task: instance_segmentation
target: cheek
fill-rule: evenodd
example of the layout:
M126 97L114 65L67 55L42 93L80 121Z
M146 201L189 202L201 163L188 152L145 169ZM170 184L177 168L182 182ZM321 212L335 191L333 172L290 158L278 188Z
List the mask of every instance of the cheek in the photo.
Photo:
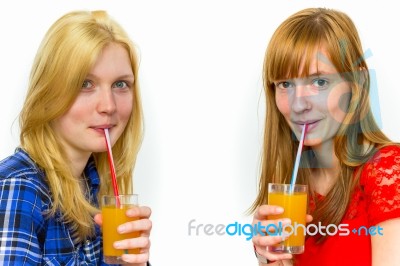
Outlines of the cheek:
M118 104L117 102L119 113L120 118L127 122L131 115L133 107L133 104L132 97L127 96L127 97L119 99Z
M73 105L69 110L60 117L58 118L52 122L52 127L56 134L60 136L63 139L67 139L70 137L68 136L73 136L78 133L81 127L84 123L85 119L87 116L85 112L82 108L77 108Z
M278 110L285 116L291 115L290 114L291 111L290 107L289 100L286 94L276 94L275 96L275 100Z
M59 128L63 128L64 130L74 125L77 125L84 121L85 117L87 117L88 111L90 105L86 102L85 101L81 101L80 102L79 97L68 110L60 117L56 120Z
M66 112L66 113L62 116L67 117L71 120L79 120L92 113L94 108L95 108L95 102L93 98L94 97L85 97L85 95L84 95L79 94L71 106Z
M340 123L342 123L347 113L351 97L351 93L349 88L345 87L336 90L332 92L329 96L327 103L329 112L332 118L336 121Z

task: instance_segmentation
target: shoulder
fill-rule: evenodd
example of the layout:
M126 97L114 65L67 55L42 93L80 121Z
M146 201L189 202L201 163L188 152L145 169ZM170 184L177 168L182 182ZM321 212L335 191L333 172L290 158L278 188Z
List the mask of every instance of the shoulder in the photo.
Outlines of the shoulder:
M390 166L394 164L400 164L400 145L389 145L391 146L386 146L380 149L376 152L372 158L368 163L371 163L375 165L379 165L383 167L386 166Z
M3 264L21 265L27 263L31 265L36 265L40 263L42 254L41 249L47 233L47 221L45 213L49 210L50 198L46 185L43 173L24 150L18 149L15 153L0 162L0 231L5 232L12 232L3 235L0 244L1 249L6 251L0 259Z
M362 170L361 177L361 183L365 183L372 180L370 179L375 177L380 178L378 177L396 178L400 173L400 145L389 145L391 146L386 146L378 150L371 158L371 159L366 162Z
M37 178L44 179L44 173L30 157L28 153L23 150L18 148L14 154L0 161L0 182L12 178L17 178L29 180L34 181L41 181Z
M29 156L26 152L21 149L17 149L15 153L0 162L0 185L1 199L26 200L31 201L39 197L43 199L43 197L49 198L48 188L45 179L44 172L40 170L40 169Z
M368 207L368 215L371 225L374 225L386 220L400 217L400 147L395 145L386 146L378 150L364 166L361 173L360 180L360 184L365 194Z

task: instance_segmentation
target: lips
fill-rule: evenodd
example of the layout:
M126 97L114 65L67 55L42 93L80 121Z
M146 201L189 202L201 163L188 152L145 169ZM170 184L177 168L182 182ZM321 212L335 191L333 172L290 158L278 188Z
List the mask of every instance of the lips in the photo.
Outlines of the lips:
M105 124L101 125L91 126L90 128L98 132L99 133L104 134L104 129L107 129L105 128L110 129L112 128L116 125L108 124Z
M311 131L313 129L318 125L321 120L306 120L302 121L294 121L294 123L299 129L301 131L304 124L307 124L307 132Z
M89 128L98 129L102 129L104 130L106 128L110 129L111 128L115 125L109 124L105 124L103 125L92 126Z

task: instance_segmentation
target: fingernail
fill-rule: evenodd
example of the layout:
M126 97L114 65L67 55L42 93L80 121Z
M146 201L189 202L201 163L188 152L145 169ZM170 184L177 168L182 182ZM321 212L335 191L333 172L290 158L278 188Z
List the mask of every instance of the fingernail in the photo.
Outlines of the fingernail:
M281 207L276 207L275 212L278 213L283 213L284 211L285 210Z
M118 241L119 242L114 242L113 246L115 247L113 248L119 248L123 245L120 244L122 243Z
M120 225L117 229L118 232L120 233L124 233L126 230L126 226L124 225Z
M291 220L289 218L285 218L281 220L282 225L286 225L291 224Z

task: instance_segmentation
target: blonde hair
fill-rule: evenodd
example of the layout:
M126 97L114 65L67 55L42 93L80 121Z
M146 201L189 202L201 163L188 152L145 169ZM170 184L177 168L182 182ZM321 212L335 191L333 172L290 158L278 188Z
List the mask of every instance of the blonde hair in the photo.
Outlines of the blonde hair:
M258 195L250 210L254 211L258 206L267 203L268 183L290 183L298 141L293 137L291 129L278 109L275 100L275 86L273 81L308 76L309 67L316 50L324 45L329 56L328 60L332 63L340 74L351 85L351 100L346 115L334 141L334 147L335 153L340 163L340 173L337 181L321 204L317 205L316 209L313 214L314 218L313 222L321 221L322 224L339 224L345 214L353 189L358 184L359 170L356 174L355 169L361 169L363 164L375 153L378 148L391 144L390 140L381 132L374 119L370 108L369 95L370 79L361 44L356 28L351 19L345 14L339 11L321 8L309 8L298 12L292 15L279 26L273 35L267 49L265 58L263 75L266 100L266 112L262 161ZM302 160L303 167L298 172L298 183L309 184L312 198L312 184L309 179L311 174L310 165L310 157L304 156ZM304 63L303 71L299 74L300 64Z
M114 162L118 176L118 183L121 193L132 193L132 176L137 154L142 139L143 123L138 81L138 62L137 53L134 45L122 27L109 17L105 11L75 11L66 14L57 20L50 28L46 34L40 46L34 61L30 77L29 87L24 105L20 115L20 122L21 132L20 136L21 146L29 153L32 158L45 172L48 184L52 195L53 203L48 215L53 215L58 211L62 214L64 219L71 227L75 241L81 241L94 235L94 225L93 216L98 210L87 201L78 180L72 174L69 164L65 162L66 155L50 123L65 113L73 103L77 96L87 75L101 52L109 43L115 43L123 46L128 51L135 80L133 87L133 108L131 116L123 133L113 147ZM101 180L100 191L99 195L112 194L112 187L106 152L92 154Z

